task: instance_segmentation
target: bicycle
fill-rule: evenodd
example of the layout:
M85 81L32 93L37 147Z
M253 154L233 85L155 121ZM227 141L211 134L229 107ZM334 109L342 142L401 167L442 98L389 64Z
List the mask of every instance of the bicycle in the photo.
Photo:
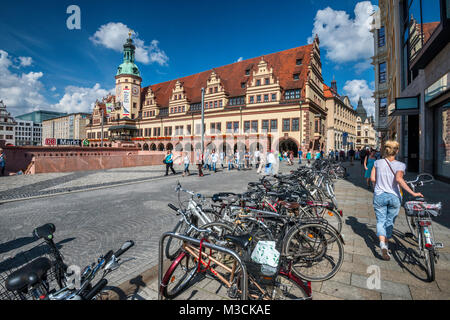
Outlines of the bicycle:
M443 244L434 241L434 234L432 226L432 217L436 217L440 215L442 208L442 203L427 203L424 198L417 198L414 200L406 201L403 206L404 206L407 223L418 245L418 251L420 259L422 259L424 263L427 275L427 279L430 283L435 280L435 265L438 261L439 256L437 249L443 248ZM415 180L406 182L415 193L415 188L434 181L433 175L425 174L419 174ZM428 179L422 180L422 178L428 176Z
M87 266L80 275L80 287L76 288L70 281L75 274L68 272L68 266L63 262L63 257L53 241L53 235L56 229L54 224L49 223L37 228L33 230L33 235L45 241L47 247L50 248L50 258L44 257L40 257L11 272L6 278L1 281L5 283L5 290L0 292L0 296L7 299L32 300L90 300L95 298L107 284L105 276L114 270L118 268L118 258L135 244L131 240L124 243L120 249L114 253L111 249L106 255L99 257L97 264L93 263L91 266ZM103 274L98 282L93 286L91 284L100 268L104 270ZM50 288L53 286L57 288Z
M249 272L249 298L254 299L294 298L303 299L311 299L311 292L310 283L306 284L289 271L290 264L286 266L286 260L281 259L278 268L268 268L252 261L249 257L249 245L253 238L249 235L232 235L233 227L222 222L213 222L199 228L192 226L198 233L197 237L205 241L242 251L243 260ZM185 290L192 281L196 274L207 271L224 284L228 289L228 296L236 299L239 292L241 275L235 260L230 262L226 256L205 251L192 245L184 244L182 250L166 272L160 285L160 293L167 298L173 298ZM186 212L170 204L168 206L182 216L186 223L189 223ZM204 269L200 270L203 265Z

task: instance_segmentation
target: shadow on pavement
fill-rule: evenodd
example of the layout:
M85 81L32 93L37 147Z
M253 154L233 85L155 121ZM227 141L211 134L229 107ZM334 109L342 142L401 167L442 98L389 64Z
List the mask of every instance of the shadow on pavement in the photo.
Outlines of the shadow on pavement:
M381 259L381 256L377 250L379 242L378 238L375 232L370 228L376 228L376 226L371 224L363 223L359 222L357 218L349 216L346 220L346 224L350 226L355 234L361 237L365 242L367 246L371 250L374 257Z
M428 283L426 269L420 258L420 254L418 250L417 243L412 239L404 233L394 230L393 235L393 239L395 243L393 246L391 245L392 256L401 267L409 273L416 278Z

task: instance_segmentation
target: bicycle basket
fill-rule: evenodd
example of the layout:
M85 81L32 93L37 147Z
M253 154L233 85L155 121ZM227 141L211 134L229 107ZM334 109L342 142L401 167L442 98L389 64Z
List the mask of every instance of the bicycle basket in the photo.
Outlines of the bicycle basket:
M441 202L437 203L428 203L417 201L407 201L404 206L406 215L411 216L427 216L428 214L435 217L439 216L441 212L442 206Z
M47 273L47 282L51 288L57 288L56 273L57 268L54 257L51 254L50 248L48 246L45 242L42 242L28 250L22 251L0 262L0 300L22 300L19 294L15 292L9 291L6 288L6 281L9 275L15 271L23 267L27 264L40 257L47 257L52 263L52 267ZM32 300L33 298L31 292L26 292L21 295L27 300Z

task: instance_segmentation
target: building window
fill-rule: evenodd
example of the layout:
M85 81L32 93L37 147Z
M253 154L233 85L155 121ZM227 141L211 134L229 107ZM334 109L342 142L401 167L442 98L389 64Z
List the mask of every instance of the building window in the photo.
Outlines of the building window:
M269 78L265 78L265 85L269 85L270 83L270 79Z
M217 108L218 104L218 102L216 101L214 101L214 108Z
M214 87L214 92L217 93L218 91L218 87L216 87L218 86Z
M228 133L232 133L232 122L226 122L226 132Z
M272 132L277 131L277 119L274 119L270 120L270 131Z
M263 133L267 133L269 129L269 120L262 120L262 125L261 130Z
M254 120L252 121L251 122L251 132L253 133L257 133L258 131L258 120Z
M257 101L258 103L261 102L261 95L258 95L257 97Z
M192 133L191 129L192 129L191 125L187 125L187 135L191 135Z
M283 119L282 121L283 125L282 126L282 130L283 132L290 131L290 119Z
M379 64L379 83L385 83L386 81L386 62L384 62Z
M246 87L246 83L244 82L241 83L241 88L245 88Z
M239 133L239 122L233 122L233 132L235 133Z
M276 93L272 94L272 101L276 101L276 94L274 94Z
M299 80L299 74L297 73L293 75L293 79L295 80Z
M299 131L299 118L293 118L292 121L291 131Z
M254 96L250 96L250 100L249 103L254 103Z
M289 90L286 90L285 93L285 99L288 100L296 99L300 99L300 89L293 89Z
M249 133L250 131L250 121L244 121L244 133Z
M250 75L250 69L246 69L248 70L245 70L245 75L248 76Z
M264 102L268 102L269 100L269 96L270 95L266 94L264 96Z
M212 94L213 92L213 88L209 88L209 93Z
M378 30L378 47L382 47L385 46L385 31L384 26L379 29Z
M257 80L256 81L256 86L260 86L261 84L261 80L259 79Z
M302 59L297 59L296 61L296 65L302 65Z

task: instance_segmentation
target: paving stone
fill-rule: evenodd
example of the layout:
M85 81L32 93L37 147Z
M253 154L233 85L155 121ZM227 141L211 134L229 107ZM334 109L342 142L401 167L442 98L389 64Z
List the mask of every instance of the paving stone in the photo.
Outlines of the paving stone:
M450 300L450 293L448 292L439 291L426 289L413 286L410 286L410 290L413 300Z
M321 292L322 293L343 299L350 300L380 300L382 295L378 292L360 288L355 286L347 285L331 280L325 281L322 287Z
M366 276L362 276L357 274L352 274L351 279L351 285L362 288L376 291L382 293L394 295L407 299L411 299L410 290L409 292L409 287L405 284L398 283L381 279L380 284L380 289L375 288L375 289L368 288L367 282L370 276L371 275Z

